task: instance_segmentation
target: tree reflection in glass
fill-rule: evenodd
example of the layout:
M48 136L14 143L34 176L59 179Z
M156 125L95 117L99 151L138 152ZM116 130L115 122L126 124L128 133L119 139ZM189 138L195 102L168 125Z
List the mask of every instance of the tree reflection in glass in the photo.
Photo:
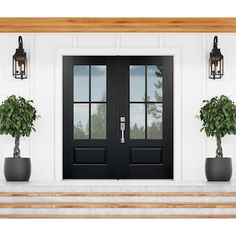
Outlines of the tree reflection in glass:
M162 104L149 104L151 103L147 104L147 138L150 139L161 139L162 137Z
M147 139L162 139L162 107L163 85L163 65L146 65L146 71L144 66L138 66L130 66L130 129L130 139L145 139L145 107L146 105L147 119ZM145 72L147 80L146 85L146 92L145 89L145 85L143 83L145 76ZM135 101L141 102L138 104L132 103ZM143 95L145 90L146 98ZM136 98L139 97L139 100L133 98Z
M130 139L144 139L145 137L145 104L130 104Z
M105 139L106 137L106 104L91 104L91 138L94 139Z
M89 137L89 104L74 104L74 139L88 139Z
M91 106L91 112L90 116L91 124L91 139L106 139L106 103L92 103ZM88 103L86 104L74 104L74 139L88 139L89 137L89 105ZM106 100L105 99L105 92L102 99Z
M150 66L147 66L147 101L158 102L162 102L162 98L163 78L163 66L152 65L148 65Z

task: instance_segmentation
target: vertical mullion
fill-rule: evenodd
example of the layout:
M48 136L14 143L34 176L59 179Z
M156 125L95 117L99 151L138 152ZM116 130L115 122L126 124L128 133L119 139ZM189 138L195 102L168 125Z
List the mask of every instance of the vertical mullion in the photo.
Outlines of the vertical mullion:
M145 139L147 139L147 65L145 65Z
M91 65L89 65L89 139L91 139Z

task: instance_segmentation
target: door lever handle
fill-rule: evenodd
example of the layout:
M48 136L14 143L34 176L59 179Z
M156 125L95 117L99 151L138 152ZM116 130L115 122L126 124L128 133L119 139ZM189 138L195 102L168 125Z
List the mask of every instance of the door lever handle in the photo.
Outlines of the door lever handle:
M121 136L121 143L125 143L125 123L121 122L120 124Z

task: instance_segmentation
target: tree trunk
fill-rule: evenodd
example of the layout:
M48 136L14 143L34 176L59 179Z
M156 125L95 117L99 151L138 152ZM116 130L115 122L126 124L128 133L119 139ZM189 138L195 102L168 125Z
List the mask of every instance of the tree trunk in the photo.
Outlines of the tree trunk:
M223 151L221 143L221 138L219 137L217 137L217 142L216 157L219 158L223 158Z
M19 146L20 142L20 138L16 137L15 140L14 152L13 153L14 158L20 158L20 150Z

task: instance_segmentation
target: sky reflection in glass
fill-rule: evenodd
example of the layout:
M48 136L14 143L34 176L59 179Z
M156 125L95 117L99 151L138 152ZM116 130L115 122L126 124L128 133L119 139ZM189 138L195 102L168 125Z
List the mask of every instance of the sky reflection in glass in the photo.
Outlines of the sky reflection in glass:
M74 67L74 101L88 101L89 99L89 66L83 65L77 65L75 66Z
M104 65L98 65L94 66L91 66L91 101L106 101L106 66Z
M144 101L145 97L145 66L141 65L142 66L131 65L130 68L130 101Z

